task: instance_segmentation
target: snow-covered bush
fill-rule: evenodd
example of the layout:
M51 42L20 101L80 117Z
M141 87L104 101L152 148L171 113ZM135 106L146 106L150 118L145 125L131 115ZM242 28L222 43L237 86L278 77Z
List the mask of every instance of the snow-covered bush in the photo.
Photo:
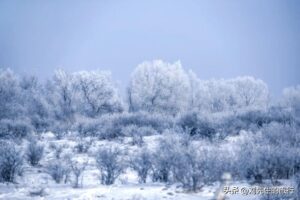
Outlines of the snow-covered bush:
M135 127L137 133L141 135L154 135L162 132L166 129L172 127L173 123L173 119L167 116L158 114L151 114L143 112L139 112L135 113L129 113L107 114L102 116L96 119L89 119L83 118L78 121L77 125L77 129L80 134L84 136L96 136L102 139L112 139L121 136L128 136L129 131L127 127Z
M251 125L253 125L258 128L262 127L265 124L271 123L270 122L271 119L270 119L267 112L263 111L256 111L250 110L252 111L248 111L239 113L238 114L236 117L237 120L241 120L244 124L244 127L242 127L243 129L248 130Z
M184 135L172 134L168 130L169 134L165 133L159 143L152 157L152 175L153 181L170 182L168 183L180 182L185 189L196 191L204 185L210 183L220 180L220 178L224 172L232 172L236 171L235 164L236 166L236 160L230 152L217 146L213 143L209 141L194 141L188 140Z
M73 122L61 120L54 119L50 121L51 125L50 127L49 125L49 131L51 131L55 136L57 140L59 140L65 137L70 132L75 130L74 128L75 124L73 124Z
M52 142L53 143L50 143L49 147L54 151L54 155L56 159L60 159L64 148L66 146L63 144L56 144Z
M23 161L22 155L21 151L17 148L15 143L9 142L5 142L1 141L0 144L0 182L14 182L15 180L16 175L20 175L22 173Z
M298 126L294 125L282 124L274 122L275 123L269 123L271 124L265 126L261 129L263 138L262 138L264 141L274 145L279 145L284 144L290 146L296 147L300 147L300 141L299 134L300 130Z
M300 149L299 126L295 124L290 125L286 124L281 124L273 122L266 126L261 130L262 134L262 138L256 142L258 143L261 142L265 146L269 143L271 150L271 154L273 158L273 168L276 172L276 176L279 178L289 178L294 173L299 171L300 160L299 147Z
M44 150L44 146L40 144L35 140L31 140L28 145L26 153L27 159L32 166L36 166L39 163L43 156Z
M95 119L83 118L80 119L77 124L77 130L81 136L90 136L97 137L100 139L113 139L118 137L121 136L120 127L119 129L118 123L114 125L115 121L119 114L113 115L109 114L107 114Z
M239 163L238 161L239 166L238 168L241 176L257 183L262 183L265 173L267 169L265 168L267 163L271 160L271 150L270 146L265 147L258 144L255 140L254 136L247 134L249 135L245 135L246 139L240 144L240 150L238 155ZM266 159L268 160L263 160Z
M223 138L231 135L238 135L241 130L246 130L255 132L265 125L271 123L273 119L272 118L267 111L257 110L245 110L247 111L242 111L225 115L219 118L217 126L218 126L219 130L220 134L221 133Z
M33 130L32 127L29 122L25 119L9 120L11 119L4 119L0 120L0 137L3 138L22 138L28 135Z
M100 172L100 175L101 183L106 185L110 185L114 183L116 179L120 176L123 171L125 167L124 165L124 161L122 159L122 154L121 149L120 149L116 147L109 146L111 147L103 147L99 149L95 157L97 166Z
M288 178L300 169L299 168L300 159L299 152L299 139L297 129L284 125L276 123L271 123L264 128L259 132L254 135L249 133L243 136L245 137L244 141L240 143L240 149L238 157L238 168L241 175L243 177L249 178L256 182L262 182L263 179L271 179L273 182L280 178Z
M89 162L81 162L75 161L71 161L70 168L72 173L74 177L74 183L73 187L76 188L82 187L83 179L83 172L84 172L86 167L88 163Z
M130 137L131 137L131 144L134 145L142 146L143 142L144 144L143 137L143 136L147 136L144 134L146 134L144 130L146 129L146 132L148 127L139 127L135 125L130 125L128 126L123 127L121 131L123 136L124 135Z
M219 148L219 147L212 143L208 142L204 142L198 143L191 142L185 146L184 143L176 144L175 148L172 149L176 151L173 153L172 166L171 170L173 175L174 181L182 183L183 187L188 190L196 191L205 185L220 180L223 173L235 171L233 167L235 163L234 157L228 152Z
M166 115L158 114L152 114L145 112L137 112L133 113L125 113L118 115L116 115L116 117L112 122L113 125L115 125L114 129L111 129L121 133L123 127L132 126L137 126L138 128L137 132L142 135L153 135L158 133L162 133L165 129L170 128L172 127L173 123L173 118Z
M80 138L80 139L76 145L75 147L74 147L78 154L79 153L87 153L89 149L92 144L93 141L90 139Z
M69 181L70 169L70 167L68 163L61 161L63 160L50 160L48 164L46 168L47 168L47 172L53 179L56 183L60 183L63 181L64 183L68 183L66 182Z
M205 169L204 166L206 157L203 153L196 149L190 146L186 148L180 148L175 157L174 157L172 170L175 180L183 184L183 187L195 191L202 186L199 184L204 184Z
M276 122L281 124L292 125L292 124L295 120L295 118L292 113L288 110L279 105L277 105L270 107L268 110L268 117L270 122Z
M179 148L181 144L180 145L180 140L179 136L174 135L169 133L170 134L165 134L164 137L159 140L159 143L154 153L153 152L153 157L152 161L153 161L152 173L152 177L153 181L168 182L172 181L171 180L171 171L172 167L174 164L173 160L177 155L177 149L175 148Z
M102 134L102 126L101 119L92 119L84 117L81 117L77 119L76 130L77 130L81 137L90 136L98 136Z
M142 146L144 142L143 137L142 135L135 134L133 135L132 136L131 144L134 145L136 145L141 147Z
M142 183L146 183L146 180L151 168L152 168L152 158L151 154L148 149L144 148L134 155L130 162L130 167L135 171L136 171L139 178L139 182Z
M187 113L181 117L178 121L178 125L181 127L192 136L196 137L197 138L207 138L212 139L215 135L217 130L216 129L216 125L207 117L194 112L190 113Z

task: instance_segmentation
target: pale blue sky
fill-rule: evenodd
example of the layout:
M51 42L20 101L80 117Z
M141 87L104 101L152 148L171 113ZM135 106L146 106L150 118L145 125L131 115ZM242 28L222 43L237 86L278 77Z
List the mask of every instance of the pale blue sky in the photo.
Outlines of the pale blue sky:
M170 62L180 60L185 69L192 69L201 79L218 78L230 78L242 75L250 75L262 79L268 84L271 91L275 96L279 95L282 89L287 86L300 84L300 1L294 0L255 0L217 1L209 0L205 1L187 0L181 1L151 0L147 1L135 0L101 0L97 1L55 0L34 1L28 0L24 1L0 0L0 68L8 67L19 73L32 74L37 75L44 79L52 75L55 69L60 68L70 71L99 69L112 71L114 79L120 81L121 87L125 88L128 82L130 74L136 65L145 60L160 59Z

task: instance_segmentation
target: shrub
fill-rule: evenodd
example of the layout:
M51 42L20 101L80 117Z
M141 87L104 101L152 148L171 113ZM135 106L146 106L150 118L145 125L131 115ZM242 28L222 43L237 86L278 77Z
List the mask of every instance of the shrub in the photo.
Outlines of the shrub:
M81 137L82 136L97 136L101 134L101 122L100 124L99 119L93 119L82 117L81 117L77 119L77 120L76 128Z
M21 174L22 171L23 161L21 152L15 147L16 144L9 142L1 142L0 145L0 181L3 182L14 182L15 178L17 174Z
M261 183L265 179L270 179L275 182L279 178L289 178L289 176L293 174L294 171L297 171L297 166L299 165L300 161L299 151L297 147L294 147L290 145L286 145L283 139L281 145L279 140L275 143L271 142L264 138L266 136L262 133L256 133L256 135L246 135L244 141L240 145L240 149L238 157L238 166L240 174L244 177L251 179L255 182Z
M156 113L140 112L135 112L133 113L125 113L118 115L117 116L114 123L119 128L130 125L135 125L139 127L150 127L157 131L158 133L162 133L165 129L170 128L173 126L173 118L167 115L160 114ZM150 133L151 135L154 133Z
M293 118L291 114L278 107L272 107L265 111L258 111L252 110L248 111L240 112L234 115L229 116L225 119L222 121L226 122L221 125L227 130L230 129L236 129L238 133L241 130L247 130L258 131L259 129L272 123L276 123L284 125L284 126L291 125L293 121Z
M219 180L223 173L229 171L230 169L229 163L232 163L233 161L229 159L225 159L229 157L225 155L228 153L210 144L197 144L191 143L187 146L181 145L182 146L177 146L175 155L173 159L172 172L175 181L182 183L183 187L189 190L196 191L206 184L212 183Z
M53 132L57 140L58 140L62 139L66 134L67 136L68 131L72 130L72 122L68 121L66 121L60 120L62 121L57 120L53 120L53 122L49 129L52 133Z
M125 167L123 162L121 158L122 154L120 149L119 148L110 146L111 147L105 148L100 148L97 153L96 158L97 167L100 171L101 177L101 183L106 185L110 185L114 183L115 181L123 171Z
M126 127L135 126L135 130L142 135L153 135L158 133L162 133L166 128L171 128L173 125L173 118L168 117L163 115L155 114L151 114L143 112L138 112L136 113L130 113L108 114L104 115L99 118L95 119L82 119L78 122L77 127L78 132L82 135L97 136L101 139L112 139L117 137L126 135L127 133Z
M73 187L76 188L82 187L83 177L83 172L84 172L86 167L88 163L86 162L81 163L77 161L71 161L71 171L73 174L75 178Z
M155 135L159 133L156 130L150 126L142 126L132 125L129 125L122 127L121 130L122 135L127 136L128 136L132 137L133 135L146 136Z
M61 183L63 180L65 184L69 179L70 169L70 168L67 163L60 161L62 160L53 160L55 161L50 161L50 162L47 167L47 173L53 178L56 183Z
M28 145L26 153L27 157L27 158L29 162L32 166L36 166L42 158L43 156L44 151L44 147L35 140L31 140Z
M130 125L130 126L123 127L121 131L123 135L128 136L132 138L131 143L133 145L135 145L142 146L143 142L144 144L143 137L146 133L145 130L147 131L147 127L138 127L134 125Z
M158 146L155 151L153 155L153 169L152 167L153 172L152 177L153 181L168 182L170 181L170 177L172 166L174 165L173 161L176 156L177 156L177 153L176 148L181 145L180 144L179 136L169 134L165 134L163 138L161 139L160 140Z
M130 162L130 164L131 168L137 172L139 178L139 182L142 183L146 183L146 180L149 172L152 166L151 158L151 154L150 154L148 149L143 149L139 152L138 152Z
M200 156L200 152L195 149L193 149L189 146L186 150L182 148L181 150L176 156L174 160L174 164L172 170L174 177L175 180L178 181L182 183L184 188L191 189L194 191L196 191L202 181L203 184L204 170L205 172L204 165L204 157Z
M299 127L296 125L281 124L276 122L273 122L263 127L261 131L262 131L263 136L262 140L272 145L278 146L279 145L285 145L295 147L300 147L300 139L298 135L299 133Z
M288 179L296 172L300 170L299 163L300 165L299 144L300 144L297 125L282 124L275 122L271 122L270 124L265 124L254 134L251 132L245 132L240 134L235 141L235 148L237 147L240 149L235 151L237 155L236 167L241 179L247 178L255 182L261 182L265 179L270 179L275 184L278 179Z
M88 139L81 138L78 142L76 146L75 145L75 150L79 153L87 153L92 143L92 140Z
M60 159L61 157L61 155L63 151L64 145L54 144L56 143L51 143L50 146L50 148L54 150L54 154L56 159Z
M195 191L202 187L205 184L211 183L219 180L224 172L231 172L235 171L234 166L236 162L233 155L212 143L208 141L190 141L185 137L181 137L175 134L167 134L161 139L152 158L153 166L153 181L170 182L180 182L186 189Z
M24 120L15 120L3 119L1 120L0 121L0 138L22 138L24 137L33 130L32 126L30 124L26 119Z
M194 137L207 138L211 139L215 136L216 132L216 128L212 121L207 118L208 117L200 116L198 114L194 112L195 113L188 113L184 115L179 119L178 124L181 127L186 131L189 132L190 135Z

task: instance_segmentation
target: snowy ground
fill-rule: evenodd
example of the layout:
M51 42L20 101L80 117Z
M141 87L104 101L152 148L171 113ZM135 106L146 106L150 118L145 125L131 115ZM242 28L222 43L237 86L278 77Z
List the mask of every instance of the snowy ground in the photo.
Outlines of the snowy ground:
M76 138L71 138L56 140L54 136L50 134L46 134L41 140L46 148L44 158L41 162L40 166L36 167L25 166L23 176L19 177L16 184L0 184L0 199L7 200L45 199L54 200L76 199L85 200L99 199L124 200L157 200L161 199L204 200L209 200L213 199L215 193L219 188L219 183L209 186L203 187L202 190L196 193L192 192L185 192L182 188L175 185L166 186L165 184L157 183L152 183L149 179L149 183L143 184L138 183L137 177L133 171L127 170L125 174L120 177L114 185L110 186L101 185L99 179L99 175L93 156L98 147L109 143L120 146L128 151L134 151L137 147L130 145L130 141L128 137L121 141L97 141L93 142L91 147L87 153L74 153L74 147L76 144ZM52 144L63 145L63 150L62 155L72 155L73 159L82 160L88 160L88 165L84 173L83 184L83 188L73 188L71 183L65 183L57 184L52 179L45 171L44 166L54 157L53 150L50 149ZM150 136L145 138L145 142L149 148L153 149L159 136ZM247 199L252 200L259 198L256 196L244 196L239 194L229 196L228 199L235 200ZM232 185L240 187L245 186L250 186L245 183L232 183ZM38 193L43 190L42 196Z
M68 185L56 184L58 185L52 185L45 189L45 194L43 197L32 195L31 193L36 191L36 189L31 187L26 187L1 185L0 189L1 189L0 199L13 200L38 199L60 200L65 199L91 200L95 199L128 200L147 200L170 199L195 200L210 200L214 198L214 193L218 187L214 186L205 187L201 191L197 193L189 192L185 192L180 189L173 186L167 187L162 184L130 184L106 186L101 185L93 186L86 186L82 188L76 189L73 188ZM239 194L237 195L233 195L228 197L228 199L235 200L245 199L246 200L253 200L258 199L257 196L244 196ZM242 186L242 183L237 186Z

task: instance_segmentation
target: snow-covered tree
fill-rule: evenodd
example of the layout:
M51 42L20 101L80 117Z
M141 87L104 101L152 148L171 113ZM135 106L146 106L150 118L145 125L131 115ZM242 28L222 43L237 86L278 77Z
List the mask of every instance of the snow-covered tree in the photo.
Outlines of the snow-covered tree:
M157 112L170 114L175 115L180 112L186 109L188 104L189 94L189 82L188 77L184 70L183 70L180 62L176 62L172 64L164 62L160 60L155 60L151 62L145 62L139 65L133 72L131 77L130 86L128 90L129 106L130 111L139 111L141 110L151 112Z
M188 73L190 88L189 106L190 110L192 110L198 112L204 112L208 111L210 106L209 103L209 97L210 97L208 88L206 82L202 80L200 80L194 72L190 70Z
M88 71L82 71L73 74L73 80L74 86L76 90L78 103L77 105L79 110L84 114L90 117L95 117L105 113L117 112L122 111L122 102L118 94L115 86L112 81L110 73L106 72L96 71L86 72Z
M267 85L262 80L253 78L254 77L245 76L247 77L238 77L229 81L229 83L233 85L234 88L235 98L238 108L257 109L261 110L262 109L266 109L268 105L269 97L269 93Z
M49 124L49 119L51 114L49 109L49 105L46 99L43 86L38 83L38 81L37 77L31 76L27 77L27 76L21 78L20 83L21 90L22 94L21 96L23 105L26 109L26 111L28 118L30 118L31 123L36 129L37 130L42 131L46 129L44 128L47 128Z
M6 138L23 137L27 135L27 133L31 132L32 128L30 124L29 115L26 115L26 101L23 97L23 93L20 84L20 80L18 76L13 73L9 68L5 70L0 70L0 137Z
M209 100L209 110L212 112L221 112L228 111L233 109L236 101L234 97L235 92L233 86L229 84L228 85L228 80L220 79L222 80L213 80L215 79L208 81L204 82L208 92Z
M294 87L285 88L283 91L283 101L284 107L285 107L295 115L300 117L300 85L298 85Z
M72 75L62 70L57 70L52 80L48 82L47 89L46 87L47 93L48 101L52 107L53 111L54 111L55 117L58 120L62 120L66 121L73 120L74 115L75 111L75 90L73 84L73 79Z
M24 109L21 104L20 94L19 79L10 69L5 69L7 70L0 70L0 119L15 119L18 117L22 116L24 112Z
M268 88L266 84L262 81L258 79L254 79L253 77L239 77L232 79L220 79L218 80L214 79L205 81L198 79L194 73L190 72L189 75L191 91L190 98L190 107L194 110L200 112L210 112L210 113L246 110L263 110L267 108L269 97Z

